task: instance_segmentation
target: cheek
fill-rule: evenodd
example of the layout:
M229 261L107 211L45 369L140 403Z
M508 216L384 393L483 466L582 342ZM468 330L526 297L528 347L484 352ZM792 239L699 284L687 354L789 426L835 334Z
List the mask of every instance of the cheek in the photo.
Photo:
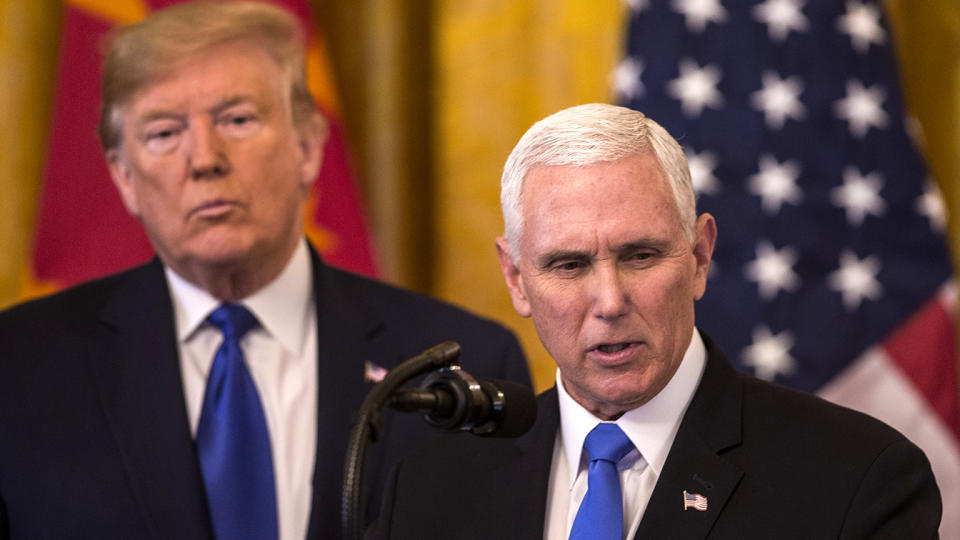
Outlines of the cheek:
M168 203L162 179L153 174L150 169L138 168L134 171L134 176L130 187L132 196L135 198L140 209L140 213L149 216L155 214L157 206L162 206Z
M528 297L533 314L533 321L544 340L548 339L555 344L575 341L589 306L589 303L581 288L574 283L560 282L540 282L536 287L528 289Z
M683 272L666 272L655 280L647 281L643 287L639 288L636 297L639 310L642 314L646 313L649 323L663 330L663 334L669 334L682 328L693 321L694 283L692 274L688 276Z

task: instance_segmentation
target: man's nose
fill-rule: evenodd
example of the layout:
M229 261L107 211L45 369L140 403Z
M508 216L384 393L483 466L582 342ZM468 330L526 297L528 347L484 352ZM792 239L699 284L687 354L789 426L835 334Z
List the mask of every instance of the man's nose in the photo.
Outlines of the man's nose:
M615 264L608 264L595 266L593 279L594 315L598 318L606 320L615 320L626 314L629 308L630 301L622 281L622 277Z
M188 165L192 179L198 180L211 179L224 176L230 172L230 165L222 135L217 131L216 126L200 122L192 131L192 144L188 156Z

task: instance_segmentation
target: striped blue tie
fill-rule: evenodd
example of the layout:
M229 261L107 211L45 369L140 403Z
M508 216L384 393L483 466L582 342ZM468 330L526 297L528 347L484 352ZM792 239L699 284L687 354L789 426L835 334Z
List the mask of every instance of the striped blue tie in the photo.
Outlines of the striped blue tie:
M216 539L277 539L277 514L270 442L264 414L255 385L245 363L239 343L243 336L258 324L256 318L244 307L234 304L223 304L209 315L208 321L223 333L224 339L215 356L208 378L197 434L197 449Z
M588 474L588 489L578 511L571 529L570 540L620 540L623 536L623 515L621 489L617 463L634 448L630 440L616 424L608 423L600 423L586 437L584 447L590 459Z

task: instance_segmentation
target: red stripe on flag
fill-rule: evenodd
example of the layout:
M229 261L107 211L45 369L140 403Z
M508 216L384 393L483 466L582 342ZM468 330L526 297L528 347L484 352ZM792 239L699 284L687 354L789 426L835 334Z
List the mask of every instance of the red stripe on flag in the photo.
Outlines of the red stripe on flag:
M931 299L894 331L883 343L884 348L907 377L924 396L942 420L960 441L960 401L958 401L957 354L955 338L955 321L939 295Z

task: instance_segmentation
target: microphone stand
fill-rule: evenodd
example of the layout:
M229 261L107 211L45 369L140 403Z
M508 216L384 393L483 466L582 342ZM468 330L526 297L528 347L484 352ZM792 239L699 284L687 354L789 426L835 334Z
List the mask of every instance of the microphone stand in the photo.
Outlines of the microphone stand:
M448 341L433 347L417 356L406 361L389 371L381 381L374 385L365 398L353 421L347 447L341 506L341 520L344 540L359 540L363 538L366 497L365 493L366 487L364 466L367 455L368 443L378 440L380 428L380 411L397 388L413 378L425 373L449 366L459 358L460 348L456 342Z

